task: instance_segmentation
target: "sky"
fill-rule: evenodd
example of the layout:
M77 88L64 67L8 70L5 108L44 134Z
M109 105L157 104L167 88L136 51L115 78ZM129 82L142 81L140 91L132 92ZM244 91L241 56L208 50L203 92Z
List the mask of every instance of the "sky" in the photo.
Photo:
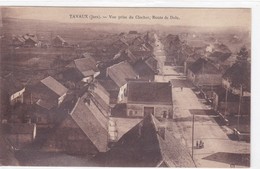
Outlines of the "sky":
M251 28L251 10L246 8L221 8L223 9L217 8L152 8L79 8L43 7L6 7L2 9L2 17L8 17L25 19L48 20L56 21L60 22L79 23L102 23L106 22L115 23L140 24L157 24L168 25L191 26L219 27L231 27L235 26ZM130 15L134 17L139 16L147 16L151 18L154 16L161 16L176 17L173 19L129 19ZM101 19L80 18L70 17L73 15L87 15L100 16ZM128 19L109 19L109 15L120 16L126 16ZM108 18L102 18L104 16Z

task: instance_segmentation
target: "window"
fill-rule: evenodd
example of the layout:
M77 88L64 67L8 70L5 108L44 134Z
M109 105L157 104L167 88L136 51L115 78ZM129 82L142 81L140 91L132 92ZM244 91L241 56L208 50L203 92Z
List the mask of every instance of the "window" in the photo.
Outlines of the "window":
M129 116L133 116L133 111L131 109L129 112Z

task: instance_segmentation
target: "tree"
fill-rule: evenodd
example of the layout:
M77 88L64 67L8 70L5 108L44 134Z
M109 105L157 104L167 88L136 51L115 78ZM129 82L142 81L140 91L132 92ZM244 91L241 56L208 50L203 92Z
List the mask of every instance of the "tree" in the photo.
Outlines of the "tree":
M242 46L240 50L237 54L237 61L239 62L243 62L247 61L247 60L249 57L249 53L246 47L247 46Z

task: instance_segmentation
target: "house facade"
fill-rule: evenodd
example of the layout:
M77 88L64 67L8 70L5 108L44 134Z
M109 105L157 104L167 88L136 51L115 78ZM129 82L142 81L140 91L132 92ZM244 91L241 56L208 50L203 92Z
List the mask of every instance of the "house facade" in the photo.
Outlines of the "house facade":
M154 115L155 117L164 118L172 118L173 116L173 112L172 91L172 86L168 83L150 82L132 81L128 83L127 92L127 116L130 117L142 117L146 116L150 114Z

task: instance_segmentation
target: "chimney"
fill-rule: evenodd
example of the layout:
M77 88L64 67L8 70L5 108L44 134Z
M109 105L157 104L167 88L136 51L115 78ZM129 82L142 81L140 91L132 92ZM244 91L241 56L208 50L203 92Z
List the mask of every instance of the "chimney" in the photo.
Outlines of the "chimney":
M160 126L159 128L158 126L158 131L157 131L159 136L164 140L165 140L165 127L164 126Z

